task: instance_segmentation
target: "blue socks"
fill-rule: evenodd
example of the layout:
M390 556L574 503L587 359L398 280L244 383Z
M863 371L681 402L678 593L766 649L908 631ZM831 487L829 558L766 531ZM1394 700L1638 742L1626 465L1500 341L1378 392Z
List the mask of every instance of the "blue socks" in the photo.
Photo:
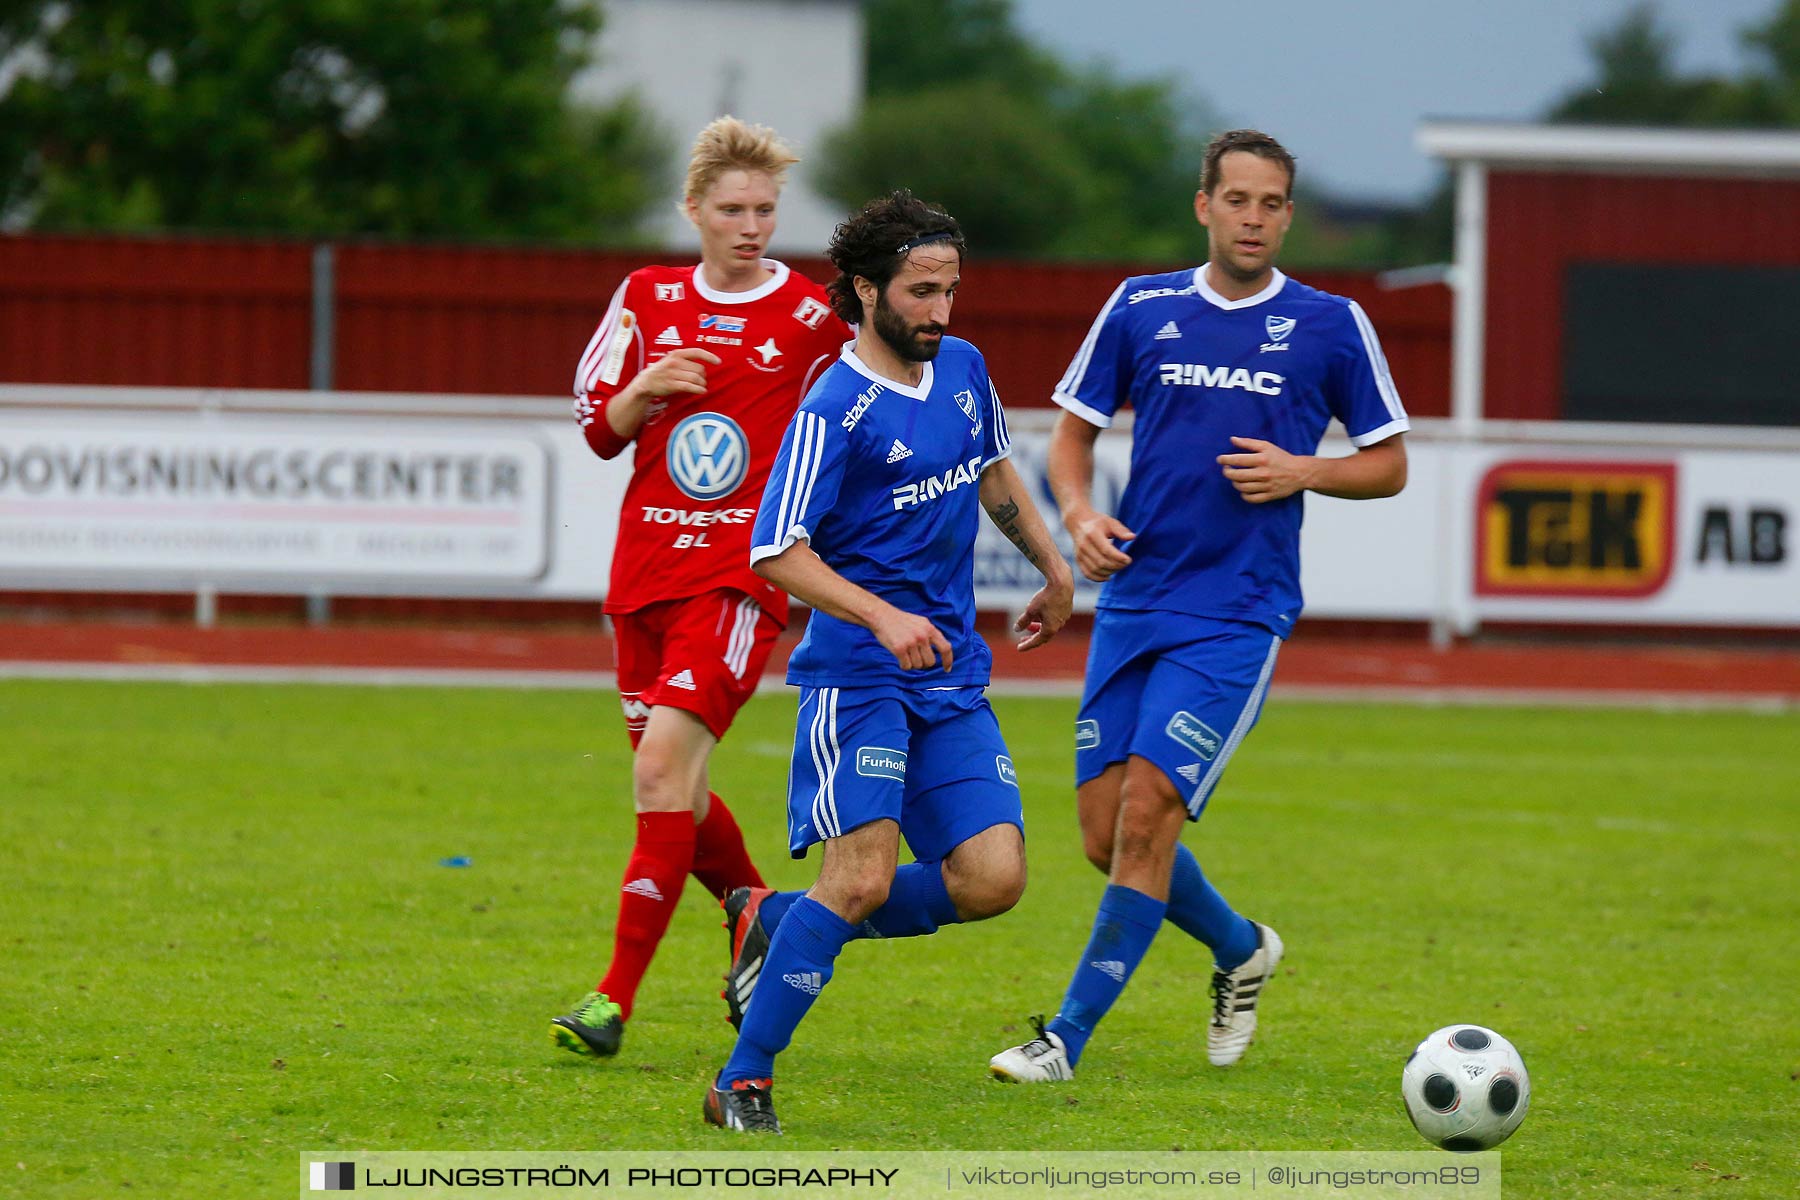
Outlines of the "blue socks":
M1060 1009L1046 1028L1062 1041L1072 1067L1079 1058L1095 1027L1114 1003L1149 948L1169 908L1165 902L1121 885L1109 885L1103 894L1090 939L1072 979Z
M905 863L897 868L886 900L858 929L859 936L891 938L933 934L941 926L961 922L943 881L941 861Z
M897 868L885 903L856 929L856 937L893 938L926 935L945 925L961 923L943 880L941 861L905 863ZM776 892L763 900L759 914L766 930L776 930L793 904L804 895L804 891Z
M798 1025L832 975L835 961L845 944L856 935L856 929L820 903L802 895L793 900L773 936L751 1004L745 1014L733 1052L718 1077L720 1087L735 1081L772 1078L774 1057L787 1047Z
M760 917L773 934L752 1001L745 1013L735 1048L718 1078L721 1086L737 1080L772 1078L774 1057L789 1045L794 1032L833 973L836 958L847 942L864 937L906 937L934 933L940 926L960 922L944 883L940 861L908 863L897 868L887 901L859 926L853 926L802 892L780 892L763 899Z
M1231 970L1246 961L1256 951L1258 939L1254 923L1235 912L1205 877L1195 856L1187 846L1178 843L1171 880L1166 919L1213 950L1217 969Z

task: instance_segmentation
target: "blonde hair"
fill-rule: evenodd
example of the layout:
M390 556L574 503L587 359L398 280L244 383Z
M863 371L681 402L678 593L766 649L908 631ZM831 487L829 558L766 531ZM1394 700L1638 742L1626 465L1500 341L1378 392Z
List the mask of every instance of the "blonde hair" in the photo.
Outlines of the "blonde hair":
M791 147L770 127L748 123L734 116L726 115L715 119L701 131L693 145L685 181L684 199L698 199L728 170L768 174L779 187L784 181L786 169L800 160Z

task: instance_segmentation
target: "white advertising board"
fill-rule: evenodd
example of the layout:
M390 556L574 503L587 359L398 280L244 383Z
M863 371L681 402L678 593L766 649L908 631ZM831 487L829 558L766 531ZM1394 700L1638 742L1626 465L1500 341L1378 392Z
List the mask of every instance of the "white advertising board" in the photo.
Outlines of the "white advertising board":
M0 429L0 571L13 580L42 575L112 581L129 576L169 584L198 579L217 583L288 580L306 585L420 581L529 588L545 574L550 561L551 448L528 430L446 426L411 428L368 419L241 416L229 420L174 413L8 419Z

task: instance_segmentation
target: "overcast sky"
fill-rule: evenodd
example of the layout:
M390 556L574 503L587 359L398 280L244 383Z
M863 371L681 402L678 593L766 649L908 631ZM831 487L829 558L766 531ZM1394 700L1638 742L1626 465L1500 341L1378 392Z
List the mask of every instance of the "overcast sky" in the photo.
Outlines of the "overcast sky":
M1277 136L1298 156L1302 173L1344 195L1411 200L1430 190L1438 169L1414 144L1417 125L1425 116L1512 120L1535 118L1568 89L1592 77L1587 35L1615 25L1634 0L1285 0L1281 3L1221 3L1216 0L1014 0L1020 23L1033 38L1074 62L1103 57L1126 74L1177 72L1228 126L1251 125ZM1780 0L1661 0L1662 25L1678 37L1677 64L1684 71L1734 72L1748 63L1736 33L1746 25L1767 23Z

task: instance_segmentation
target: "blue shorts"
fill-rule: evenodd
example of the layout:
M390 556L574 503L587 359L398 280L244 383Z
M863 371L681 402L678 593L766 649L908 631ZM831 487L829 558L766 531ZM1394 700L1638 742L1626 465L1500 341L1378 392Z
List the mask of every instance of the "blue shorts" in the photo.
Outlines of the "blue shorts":
M1259 717L1282 638L1249 623L1158 612L1102 610L1095 616L1084 691L1076 725L1076 779L1078 787L1134 754L1156 764L1183 796L1191 819L1197 820L1230 758Z
M1014 767L983 689L971 686L917 691L898 687L802 688L789 781L788 806L790 854L801 859L810 846L881 818L896 820L916 859L938 861L963 842L993 825L1010 824L1023 830L1022 806Z

